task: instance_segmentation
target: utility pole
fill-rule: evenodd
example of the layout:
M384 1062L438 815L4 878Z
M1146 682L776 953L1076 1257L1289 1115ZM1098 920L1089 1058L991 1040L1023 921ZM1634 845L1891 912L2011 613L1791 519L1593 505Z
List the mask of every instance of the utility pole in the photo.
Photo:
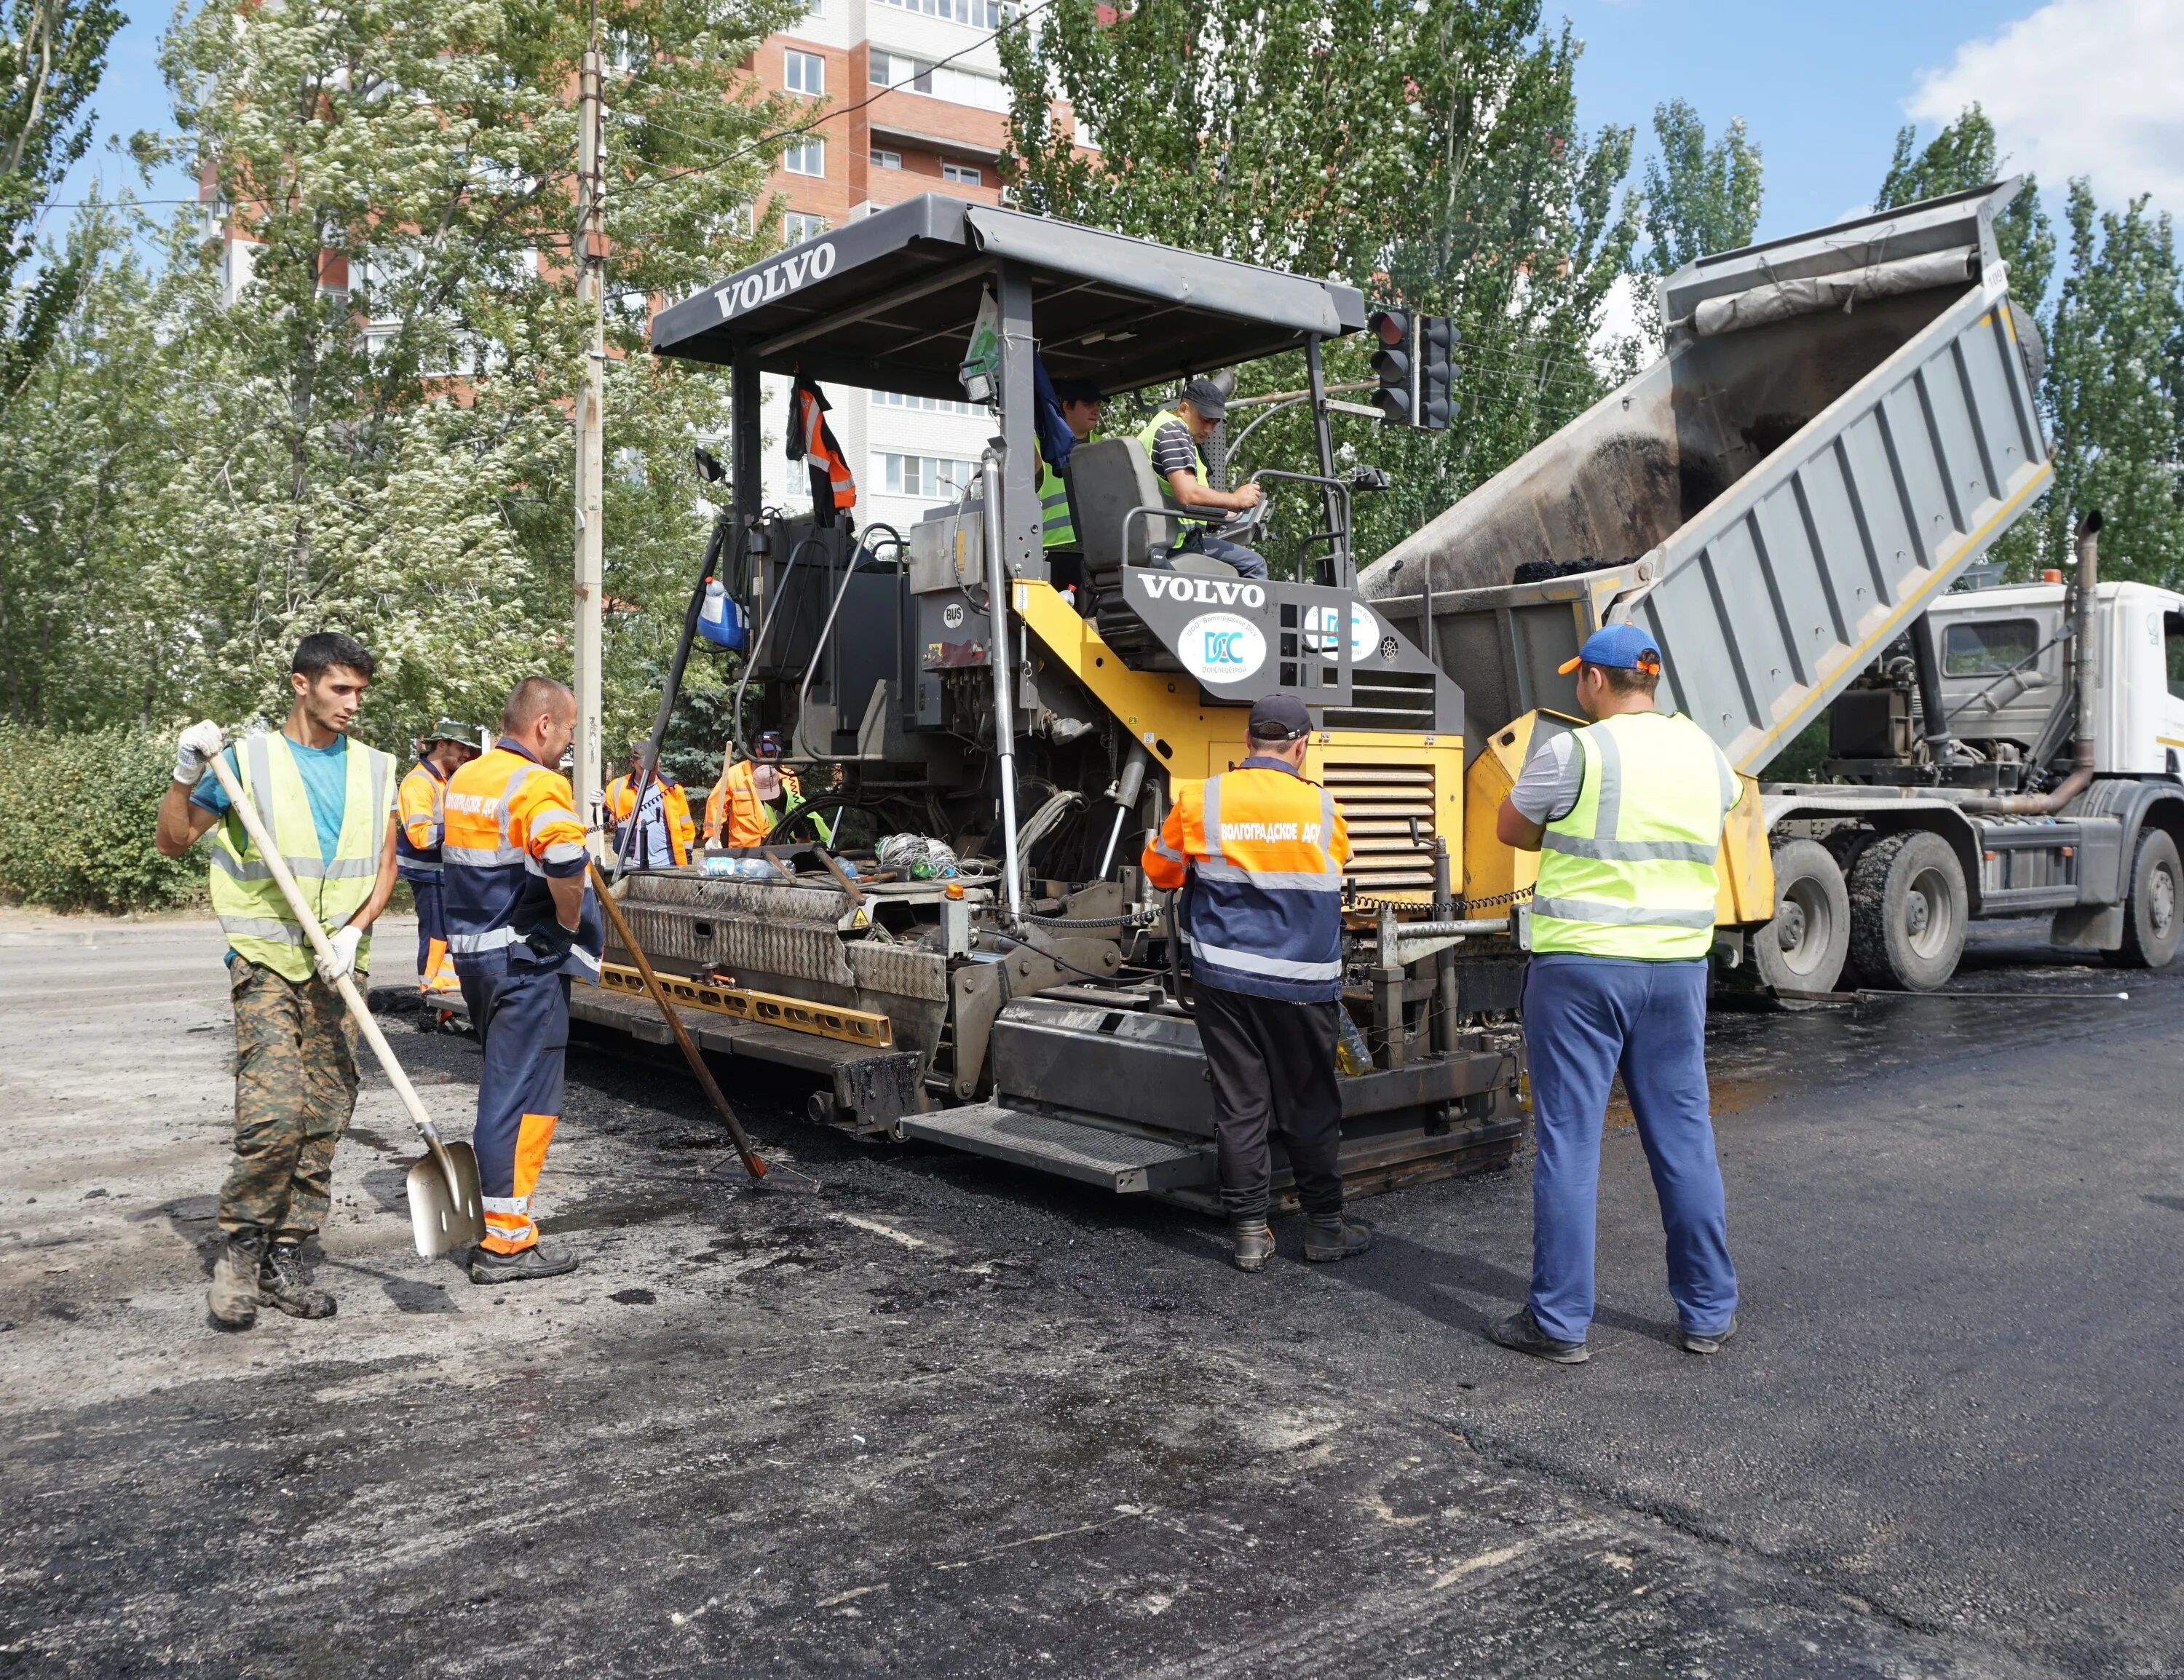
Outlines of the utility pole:
M579 718L574 746L573 789L578 810L595 834L600 818L602 776L603 415L605 359L604 273L605 255L603 211L604 178L602 68L595 4L581 73L577 246L578 299L586 312L588 343L576 408L574 600L575 604L574 674Z

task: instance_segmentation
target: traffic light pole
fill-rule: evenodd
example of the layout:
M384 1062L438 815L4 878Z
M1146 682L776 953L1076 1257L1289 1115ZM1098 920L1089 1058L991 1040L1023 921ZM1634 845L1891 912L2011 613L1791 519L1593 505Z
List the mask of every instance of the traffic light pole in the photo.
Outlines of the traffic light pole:
M1307 370L1315 444L1321 476L1331 481L1335 477L1335 467L1319 337L1312 336L1306 340ZM1322 493L1326 526L1333 537L1331 556L1334 585L1346 587L1354 584L1354 565L1343 502L1331 486L1323 486Z

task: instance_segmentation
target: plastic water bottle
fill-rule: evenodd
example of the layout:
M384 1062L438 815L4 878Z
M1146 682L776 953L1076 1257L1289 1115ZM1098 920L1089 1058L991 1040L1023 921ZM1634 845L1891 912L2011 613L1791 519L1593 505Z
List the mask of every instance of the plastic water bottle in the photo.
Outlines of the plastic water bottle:
M1346 1007L1338 1003L1336 1011L1338 1034L1335 1057L1338 1071L1343 1076L1355 1077L1371 1072L1373 1066L1370 1049L1362 1031Z
M717 579L709 579L698 622L699 631L712 644L728 649L740 650L745 644L745 622L741 608Z

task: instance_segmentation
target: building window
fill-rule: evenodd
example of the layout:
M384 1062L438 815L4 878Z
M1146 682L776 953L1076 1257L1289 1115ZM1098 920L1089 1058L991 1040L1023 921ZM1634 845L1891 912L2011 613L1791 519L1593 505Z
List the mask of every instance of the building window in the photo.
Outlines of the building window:
M794 245L815 237L827 231L828 225L824 218L812 214L791 211L783 216L783 237L786 243Z
M983 185L983 172L979 168L958 163L944 162L941 173L944 181L975 186Z
M788 173L814 176L823 176L825 173L823 140L817 136L809 136L799 141L789 147L784 155L783 166Z
M876 51L870 54L868 81L873 86L893 88L907 87L912 91L929 95L933 92L933 68L905 55Z
M965 416L987 414L989 410L964 401L933 398L891 392L876 391L872 393L873 403L883 407Z
M959 495L972 481L972 464L967 460L885 453L879 456L881 469L878 476L884 493L930 498Z
M785 86L789 91L814 96L823 95L825 60L818 54L790 49L785 52Z
M901 153L898 152L875 147L871 153L871 162L876 167L890 170L900 170L903 166Z
M997 29L1015 14L1017 8L1005 0L883 0L883 3L893 5L911 12L988 29Z

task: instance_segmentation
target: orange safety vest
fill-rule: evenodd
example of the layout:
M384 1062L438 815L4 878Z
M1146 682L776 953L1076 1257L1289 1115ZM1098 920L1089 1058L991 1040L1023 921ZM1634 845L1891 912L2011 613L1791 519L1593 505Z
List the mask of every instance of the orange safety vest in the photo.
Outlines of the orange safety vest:
M696 826L690 813L687 793L677 779L664 770L655 777L653 785L660 789L672 863L678 867L689 863L689 849L696 840ZM604 794L605 813L616 829L629 820L634 804L633 778L626 773L609 784ZM641 857L646 843L640 837L636 855ZM617 831L613 837L617 851L620 848L621 836Z
M857 501L855 476L823 416L829 405L815 384L800 375L792 388L790 423L786 448L790 460L804 459L810 471L815 512L819 526L833 526L836 513L853 508Z
M755 785L753 760L743 759L729 764L707 798L705 808L705 829L708 843L732 847L755 847L764 843L780 816L758 796ZM777 765L783 789L783 809L801 798L800 783L794 770Z
M1351 855L1346 822L1330 791L1303 777L1281 759L1254 755L1234 770L1197 783L1178 778L1167 822L1142 853L1146 881L1162 890L1185 887L1179 927L1200 984L1284 1001L1315 1002L1339 999L1343 983L1340 950L1343 866Z

